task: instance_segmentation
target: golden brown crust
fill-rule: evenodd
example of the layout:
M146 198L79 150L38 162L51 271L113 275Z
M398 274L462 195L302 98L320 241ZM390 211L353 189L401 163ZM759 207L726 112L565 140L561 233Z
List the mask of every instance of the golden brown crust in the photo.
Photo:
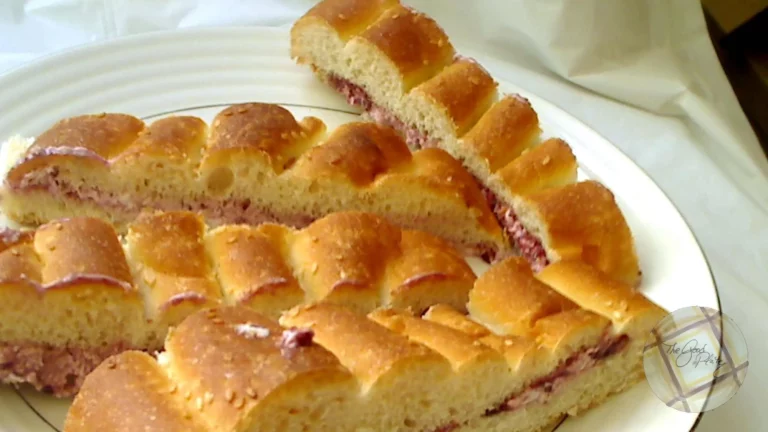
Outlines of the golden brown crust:
M547 316L578 307L573 303L552 290L534 277L528 264L524 259L515 257L506 259L494 265L476 280L474 289L470 292L468 308L475 318L497 330L499 333L523 335L532 331L537 321Z
M208 430L175 396L175 384L171 382L152 357L142 352L130 351L107 359L86 378L81 390L74 400L67 414L63 430L70 432L92 432L111 431L115 432L154 431L183 432L203 432Z
M173 322L177 322L193 311L205 306L219 303L222 297L218 284L212 277L211 267L204 246L203 237L205 226L201 217L189 212L157 212L145 211L128 228L127 243L133 261L139 263L138 276L148 290L150 308Z
M399 0L329 0L320 2L313 7L299 20L294 24L294 28L300 28L308 22L319 21L333 28L338 34L341 39L346 40L351 36L360 33L378 18L383 11L400 4Z
M577 260L567 260L551 264L538 273L536 277L576 303L582 308L591 311L612 321L617 331L628 331L639 337L646 337L648 331L666 315L666 311L659 307L630 285L618 281L588 264Z
M366 213L352 212L332 214L313 223L296 235L295 242L292 246L293 254L296 260L305 263L306 267L298 270L302 275L302 283L311 301L341 303L359 310L371 310L381 301L379 289L385 270L385 264L398 254L401 235L400 229L382 219Z
M411 161L411 155L405 143L393 129L368 122L355 122L338 126L324 144L309 149L297 162L292 172L311 178L344 178L357 186L366 186L372 184L377 177Z
M50 220L81 211L119 224L121 231L144 207L171 210L193 209L200 212L214 224L277 222L298 227L334 211L352 210L376 212L405 228L426 230L446 237L456 244L476 249L485 248L506 250L510 248L473 177L446 152L433 148L412 156L405 143L392 128L367 122L356 122L339 127L330 138L317 145L325 127L319 120L309 117L298 123L286 109L272 104L241 104L227 108L217 116L211 129L211 138L205 144L205 123L194 118L178 117L155 121L123 154L108 161L86 148L63 153L48 148L21 161L8 175L4 202L6 212L23 224ZM454 234L438 224L444 220L465 222L463 230ZM433 212L422 217L411 217L413 206L434 208ZM400 198L400 187L414 188L411 196ZM46 195L51 197L52 205L36 208ZM296 206L287 205L294 193L297 199ZM24 199L35 194L35 201ZM274 209L276 202L286 203Z
M461 331L432 321L424 320L402 312L389 309L378 309L367 316L372 320L394 332L405 336L417 343L424 345L448 359L456 371L461 370L474 364L486 361L501 361L502 359L498 352L485 345L476 343L476 339Z
M475 153L487 162L490 173L494 173L516 158L532 143L531 139L540 133L538 116L528 100L517 95L507 95L493 105L467 133L461 138L461 145L471 149Z
M36 138L34 144L30 147L29 152L33 152L43 149L61 147L66 147L70 148L81 147L92 151L105 159L109 159L118 154L135 141L139 134L144 128L144 123L137 118L130 115L117 113L107 113L105 114L85 115L68 118L60 121Z
M435 305L424 315L424 319L456 330L466 334L475 340L501 353L512 370L516 371L543 358L544 354L540 349L534 333L526 332L518 334L512 334L498 335L466 315L450 307L443 305Z
M291 112L277 104L259 103L245 103L231 106L220 112L215 118L212 124L210 138L204 159L204 168L226 163L233 158L241 158L245 156L256 157L258 161L271 167L278 174L292 165L296 160L325 130L325 125L319 118L307 117L298 123Z
M436 367L449 367L447 361L441 356L422 345L410 341L405 337L394 333L361 315L352 312L348 309L340 306L324 304L298 307L285 313L280 320L281 325L311 328L314 332L316 341L335 355L345 367L355 374L365 390L369 389L386 376L410 365L432 364ZM366 353L362 357L359 353Z
M225 296L231 304L244 304L267 315L275 306L278 301L281 309L287 309L304 301L304 292L299 285L284 254L285 238L291 231L286 227L275 225L264 225L257 227L241 225L218 227L206 236L206 246L214 264L218 278Z
M493 237L498 238L499 243L506 243L502 236L501 229L474 177L464 169L460 162L443 150L436 148L427 148L413 153L415 179L406 179L410 184L415 180L436 189L441 189L463 200L467 208L471 209L482 225Z
M561 139L552 138L543 143L528 150L498 171L497 176L509 191L516 195L523 195L553 187L563 186L576 182L578 163L569 145Z
M100 275L122 282L131 287L132 277L123 250L113 226L101 220L93 218L78 217L44 224L35 231L34 246L42 267L41 282L47 285L66 280L78 275Z
M0 283L26 282L41 283L41 265L38 257L32 245L28 243L23 243L7 249L0 253Z
M176 381L182 386L181 391L191 393L190 400L200 399L207 405L202 412L208 423L224 430L241 427L257 406L281 387L293 382L306 380L306 384L312 382L314 376L323 375L326 381L353 384L353 377L342 367L334 356L317 344L311 343L304 346L288 346L283 340L283 329L274 321L246 308L234 307L226 307L213 310L201 311L189 316L171 333L166 343L169 360L168 369Z
M447 243L426 233L418 231L403 231L400 241L400 255L387 265L386 284L389 288L389 300L387 304L398 309L413 308L415 312L420 312L437 302L445 302L456 308L463 310L469 293L476 278L475 274L461 255Z
M454 49L447 36L435 21L424 14L403 6L397 6L389 9L380 15L379 19L362 32L358 37L370 43L379 50L395 65L402 75L405 91L433 76L439 71L452 62L454 54Z
M547 189L523 197L524 206L535 209L538 218L546 229L549 241L546 246L557 253L562 260L579 259L597 268L620 281L635 286L640 279L640 272L632 234L611 192L597 181L589 180L557 188Z
M455 134L458 138L468 131L490 106L497 93L496 90L498 85L485 69L476 62L470 59L465 58L457 60L430 79L416 87L413 92L417 94L422 94L441 107L452 121L455 127Z
M559 357L564 357L582 348L598 344L609 328L610 321L585 309L575 308L541 318L536 322L534 331L537 341L541 347L559 355Z
M157 120L149 125L125 151L117 155L113 163L118 164L124 163L130 164L132 158L151 157L161 157L177 163L188 163L192 167L196 167L199 162L207 137L207 126L205 122L197 117L185 116L173 116Z

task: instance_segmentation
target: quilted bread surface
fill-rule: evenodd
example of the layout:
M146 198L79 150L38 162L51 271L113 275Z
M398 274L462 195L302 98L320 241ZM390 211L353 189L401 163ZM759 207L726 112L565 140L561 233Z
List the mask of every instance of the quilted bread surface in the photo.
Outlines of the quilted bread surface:
M274 320L285 310L301 304L337 303L363 314L382 306L421 313L433 304L446 303L463 311L476 276L460 253L442 240L424 232L403 230L373 214L354 212L334 213L299 230L276 224L206 226L201 216L190 212L146 212L129 224L123 236L102 219L81 217L52 221L32 231L4 231L0 253L0 359L0 380L7 382L28 382L43 390L51 380L57 380L52 393L63 397L75 393L84 376L107 356L126 349L154 350L161 347L169 329L196 311L224 305L241 305Z
M473 177L449 154L437 148L411 153L399 135L390 128L366 122L346 123L328 134L324 122L312 116L297 120L287 109L274 104L249 103L230 106L219 113L210 126L197 117L183 116L164 118L148 124L126 114L111 113L79 116L62 120L40 135L9 171L3 183L2 210L19 224L35 226L59 218L78 216L97 217L115 223L120 230L146 207L168 211L187 210L202 213L210 225L244 223L255 225L265 222L280 223L299 229L328 214L339 211L359 211L377 214L404 228L431 232L474 255L508 253L512 250Z
M322 0L295 22L291 30L291 56L299 64L309 66L319 79L343 95L349 103L363 109L368 120L398 129L412 150L440 148L455 158L477 179L507 238L536 270L552 262L577 256L620 281L637 285L641 278L634 240L622 212L611 195L591 193L595 188L577 181L577 161L568 144L560 138L543 139L538 115L529 100L518 94L503 94L491 74L475 60L458 53L445 32L434 19L395 0L375 2L364 0ZM545 196L567 204L568 210L554 217L546 212L538 198ZM563 229L557 218L579 219L571 228Z
M136 427L149 431L160 430L169 418L182 417L211 431L345 431L364 430L387 431L537 431L568 413L576 415L642 378L641 354L646 334L665 312L629 286L616 282L583 262L563 261L550 265L541 276L534 276L521 258L510 258L495 265L476 280L469 302L470 315L444 304L433 305L423 316L382 306L366 314L332 303L297 305L274 320L244 306L226 306L194 312L170 333L157 360L130 351L110 358L89 375L67 416L65 431L95 431L113 423L117 412L141 399L157 405L158 416L137 416L136 424L112 426L116 432ZM112 383L129 382L137 384L120 391ZM503 295L516 301L494 301ZM111 409L103 400L115 401ZM107 392L104 400L96 394Z

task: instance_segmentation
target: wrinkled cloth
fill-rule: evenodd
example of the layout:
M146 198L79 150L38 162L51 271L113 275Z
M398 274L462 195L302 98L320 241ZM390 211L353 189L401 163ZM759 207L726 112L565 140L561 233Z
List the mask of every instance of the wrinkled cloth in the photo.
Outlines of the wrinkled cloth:
M679 208L704 248L717 282L724 312L735 320L746 337L750 352L750 369L744 386L730 402L706 414L697 430L704 432L764 430L768 415L762 395L768 386L768 318L768 202L768 164L730 87L710 42L699 0L481 0L473 2L442 0L405 0L407 4L431 14L444 27L459 50L480 60L496 77L553 102L604 135L648 173ZM313 4L313 0L167 0L7 0L0 3L0 72L53 52L89 42L151 31L206 26L251 25L287 27Z

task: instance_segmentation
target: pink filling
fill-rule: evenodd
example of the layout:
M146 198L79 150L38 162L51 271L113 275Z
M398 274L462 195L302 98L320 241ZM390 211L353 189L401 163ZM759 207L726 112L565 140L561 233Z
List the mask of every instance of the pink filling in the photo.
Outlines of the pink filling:
M409 147L415 150L427 147L433 147L437 145L437 141L429 138L426 134L412 126L408 126L388 110L376 104L363 88L334 74L328 74L328 81L333 88L347 98L348 103L362 108L367 111L376 122L389 126L400 132L405 137ZM476 179L488 203L504 230L507 237L513 241L523 255L530 263L534 271L538 271L545 267L549 262L540 240L528 232L525 228L517 219L511 208L498 200L493 192ZM489 262L495 257L480 255Z
M405 137L407 145L413 150L417 150L422 148L435 147L438 141L429 139L426 133L422 132L416 127L407 125L389 111L373 102L365 90L349 81L333 74L329 74L328 79L331 86L345 97L350 105L356 106L361 108L368 112L377 123L389 126L400 132Z
M621 351L627 346L629 339L625 334L615 338L606 338L598 345L581 351L570 357L554 371L550 374L537 380L521 393L512 396L496 408L487 412L486 417L504 412L514 411L533 403L543 404L548 402L554 394L567 385L568 381L579 374L595 366L600 361Z
M55 347L34 342L21 342L17 343L0 343L0 382L14 384L29 383L39 391L50 393L58 397L70 397L77 393L87 375L97 367L102 361L111 356L130 349L126 343L119 343L109 346L93 348L61 347Z
M500 202L494 208L494 213L500 222L508 238L511 238L523 256L531 265L533 271L538 272L549 264L546 252L540 240L529 232L526 229L516 216L513 210Z

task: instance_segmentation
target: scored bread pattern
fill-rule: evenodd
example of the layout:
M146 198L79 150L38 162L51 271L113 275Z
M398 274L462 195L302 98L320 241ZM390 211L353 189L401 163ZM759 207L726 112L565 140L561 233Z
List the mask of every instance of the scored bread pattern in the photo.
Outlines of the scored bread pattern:
M476 255L510 249L475 179L454 159L443 150L429 149L412 154L399 136L389 128L363 121L344 124L325 137L326 125L314 116L297 121L289 111L275 104L249 103L230 106L216 116L210 127L199 118L182 116L160 119L148 125L127 114L85 115L62 120L35 139L23 158L10 169L4 183L3 211L18 222L29 226L72 215L99 217L121 225L135 218L143 208L199 211L211 224L276 222L299 228L327 214L342 210L364 211L382 215L402 227L433 232Z
M641 281L632 235L610 191L596 181L577 182L577 161L569 145L557 137L543 140L538 116L529 100L517 94L500 94L497 81L476 60L460 55L454 48L447 35L434 19L395 0L378 1L358 0L322 0L294 23L291 32L291 56L300 64L308 65L321 80L346 97L348 102L363 109L370 120L394 127L404 136L412 150L436 147L443 149L459 161L477 179L507 238L537 270L553 261L576 258L584 260L622 281L635 285ZM583 227L579 231L563 226L553 226L539 215L541 193L551 201L566 200L575 193L579 193L580 212L571 212L568 222ZM595 187L601 188L605 193L592 193ZM598 197L597 205L589 206Z
M33 231L6 231L0 239L0 356L7 356L0 367L0 381L26 381L60 396L74 393L85 374L105 357L126 348L154 350L160 347L168 329L195 311L222 305L242 305L273 319L285 310L300 304L335 303L364 314L380 306L420 313L435 303L446 303L463 311L476 275L459 253L442 240L422 232L401 229L374 215L354 212L334 213L299 230L276 224L248 225L225 225L208 229L199 215L189 212L143 212L121 237L111 225L101 219L82 217L53 221ZM71 382L45 382L63 373L45 375L53 358L30 367L17 352L31 347L36 355L44 357L45 349L54 348L70 352L58 353L73 362ZM94 349L93 353L78 354L79 350ZM97 350L105 346L106 356Z
M229 431L337 431L368 430L405 431L534 431L569 413L575 414L632 385L643 376L639 355L647 334L664 311L628 286L617 283L582 263L563 261L548 267L539 279L519 257L501 261L476 280L470 301L471 317L446 304L434 304L423 316L389 308L379 308L365 315L335 304L302 305L285 312L277 321L244 307L221 307L193 313L171 332L157 360L144 353L128 352L108 359L89 376L67 415L65 431L128 430L161 430L162 425L184 422L188 430ZM118 415L148 404L154 416ZM500 295L517 299L513 302L495 302ZM567 281L589 279L589 287ZM600 297L595 301L591 289L596 289Z

